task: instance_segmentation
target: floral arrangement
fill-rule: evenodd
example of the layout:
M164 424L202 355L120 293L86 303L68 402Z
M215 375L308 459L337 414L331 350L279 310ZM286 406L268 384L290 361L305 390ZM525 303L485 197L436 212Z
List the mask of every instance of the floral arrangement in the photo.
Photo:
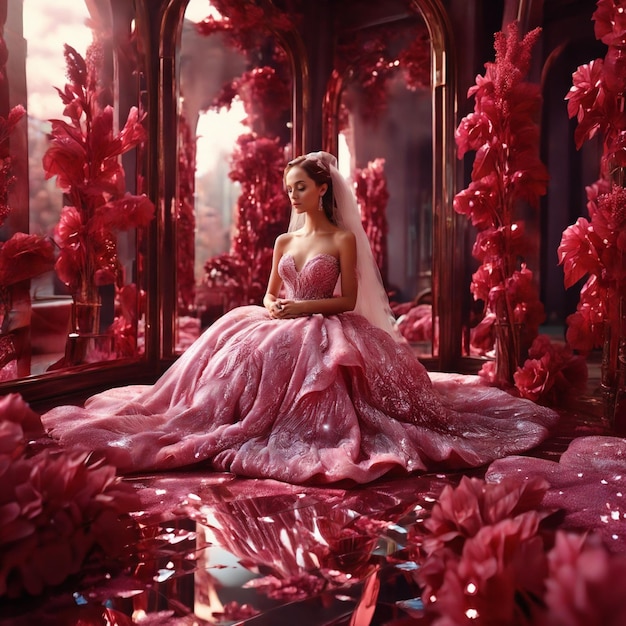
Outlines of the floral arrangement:
M226 288L230 293L230 306L262 302L271 268L273 247L276 237L286 229L288 217L283 186L283 173L285 165L284 152L278 140L261 137L252 133L240 136L232 159L231 179L241 183L241 193L238 200L234 234L230 252L210 259L205 265L207 286Z
M247 117L244 121L252 130L238 138L231 162L230 178L240 184L241 191L237 204L233 236L229 252L212 258L205 264L206 276L205 283L210 288L219 288L225 295L225 308L230 309L243 304L261 303L271 269L272 253L276 237L287 229L289 217L283 186L283 172L286 164L285 147L291 138L288 124L291 106L291 73L288 59L282 47L276 44L270 33L290 30L299 17L297 10L287 14L270 7L262 10L245 2L227 2L220 1L212 4L222 15L221 19L209 17L196 26L203 36L219 32L226 35L231 46L249 56L254 67L223 87L213 104L215 108L230 107L234 98L240 97ZM259 50L263 50L263 60L259 63Z
M186 117L181 112L178 119L179 145L178 153L178 203L175 217L176 221L177 263L176 277L178 305L179 311L182 315L188 314L194 304L195 298L194 258L195 252L195 216L194 205L195 183L196 153L196 143L192 138L192 132Z
M154 215L154 204L144 195L133 195L126 193L124 170L118 158L145 140L145 131L142 125L143 115L133 106L124 125L118 133L114 133L114 112L111 106L103 104L107 96L106 90L99 84L102 62L102 46L96 38L87 50L86 60L73 48L66 44L64 49L69 82L63 90L57 90L65 106L64 113L69 119L69 123L61 120L51 120L50 145L42 160L47 179L56 176L56 184L68 195L68 204L63 208L59 222L55 230L55 240L60 250L55 266L58 276L68 287L76 301L87 302L98 301L98 286L114 283L118 277L118 263L115 233L147 225Z
M0 242L0 369L4 370L0 377L14 377L18 374L16 366L13 371L5 368L19 356L11 334L12 328L11 310L17 296L29 301L29 294L17 294L20 289L19 285L32 278L52 269L54 262L54 249L51 241L45 237L16 232L6 242ZM14 181L12 170L12 159L8 147L9 137L25 114L25 110L20 104L10 110L7 118L0 117L0 227L4 224L11 211L8 197L10 188ZM21 290L27 292L27 287Z
M521 396L537 402L555 405L561 403L573 389L583 389L587 383L588 373L585 355L576 354L570 344L554 344L547 335L540 334L534 340L528 352L528 358L524 363L514 374L515 385Z
M210 16L197 25L198 32L205 36L220 32L226 36L227 43L249 57L252 69L223 87L213 103L214 108L230 107L234 98L239 96L244 106L246 118L243 122L260 136L271 138L279 137L282 144L286 145L291 139L289 124L291 117L292 82L290 61L282 46L276 43L274 33L292 31L301 18L299 11L294 7L288 12L281 11L272 6L260 7L254 6L245 0L227 1L219 0L211 4L221 15L220 20Z
M208 35L218 32L224 33L228 37L230 45L245 53L262 47L269 32L290 31L300 19L300 15L294 6L288 11L282 11L273 5L261 6L254 5L247 0L212 0L211 4L220 14L219 18L209 16L195 26L201 35ZM278 49L273 51L274 54L282 52Z
M573 84L566 97L569 117L577 117L575 140L577 148L599 133L603 138L603 150L600 166L600 179L587 189L589 219L581 217L564 231L558 251L559 264L563 266L565 287L570 288L586 276L576 312L567 318L567 339L573 347L585 353L596 347L605 346L605 367L603 373L603 384L609 390L617 384L619 351L626 349L626 192L624 188L626 169L626 69L623 58L626 36L626 23L623 17L626 3L609 0L598 0L594 15L596 37L608 46L606 57L578 67L573 76ZM610 399L608 411L617 410Z
M550 511L539 508L549 484L539 478L508 477L497 483L488 483L481 479L462 477L458 487L445 486L429 517L410 532L410 543L418 546L420 566L413 575L421 588L421 596L425 609L425 623L433 626L506 624L512 626L539 624L546 626L582 626L588 624L620 624L626 617L626 609L620 589L614 582L626 574L626 557L621 554L611 554L597 536L552 529Z
M488 361L479 373L488 380L504 386L513 384L513 375L544 319L544 310L538 296L532 273L523 260L532 248L531 237L527 235L524 222L516 217L521 203L537 207L541 196L546 193L548 177L546 169L539 157L539 129L537 123L541 100L539 86L524 80L529 68L532 49L541 32L538 27L520 39L518 22L512 22L505 30L495 34L495 62L485 64L486 74L477 77L476 84L469 89L468 96L475 98L474 111L462 119L456 132L459 159L469 151L476 152L469 186L456 195L453 202L455 211L468 217L478 232L472 253L481 264L472 277L471 289L475 300L485 301L484 314L493 320L493 335L496 348L496 362Z
M131 486L115 476L115 468L92 459L84 452L58 454L47 448L33 449L32 439L43 436L43 428L38 417L18 394L9 394L0 399L0 599L40 594L45 588L58 586L74 574L83 573L91 566L114 563L134 536L132 526L126 514L137 508L137 497Z
M363 226L370 243L375 261L378 267L384 282L387 278L388 258L387 241L388 226L387 219L387 208L389 196L384 168L385 160L380 157L368 162L367 168L356 168L354 175L355 194L360 211Z
M362 101L360 111L366 121L375 123L387 109L389 83L398 72L402 72L407 88L413 91L430 87L430 60L431 50L430 37L421 17L412 27L401 50L398 52L398 28L396 24L383 25L372 29L362 29L351 33L347 41L339 42L336 50L334 66L339 76L349 75L354 83L358 85ZM344 128L346 109L340 110L340 126Z

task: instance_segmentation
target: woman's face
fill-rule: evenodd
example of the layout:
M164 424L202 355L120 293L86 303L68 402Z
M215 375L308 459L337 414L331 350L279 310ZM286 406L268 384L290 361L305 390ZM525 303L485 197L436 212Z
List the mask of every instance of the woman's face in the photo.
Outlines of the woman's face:
M306 213L319 209L320 198L326 190L326 185L318 186L314 180L309 176L305 170L298 166L294 166L288 172L285 179L286 190L293 208L298 213Z

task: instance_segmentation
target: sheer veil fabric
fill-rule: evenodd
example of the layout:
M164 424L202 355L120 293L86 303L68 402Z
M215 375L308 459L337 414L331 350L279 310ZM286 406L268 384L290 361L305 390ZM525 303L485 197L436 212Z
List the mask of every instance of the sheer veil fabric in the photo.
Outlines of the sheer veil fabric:
M372 324L386 331L399 342L405 341L397 329L380 273L373 256L370 243L364 230L355 195L347 181L337 168L337 158L328 152L319 151L306 154L306 158L318 160L331 174L335 223L341 228L352 232L356 237L358 293L354 311L364 317ZM289 233L299 229L304 225L305 216L292 211L289 227Z

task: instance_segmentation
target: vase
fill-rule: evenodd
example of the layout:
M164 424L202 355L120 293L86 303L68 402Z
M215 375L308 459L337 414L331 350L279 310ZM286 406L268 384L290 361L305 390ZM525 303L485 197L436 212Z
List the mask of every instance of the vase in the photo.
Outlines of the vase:
M604 328L604 340L601 367L601 390L604 416L616 434L626 435L626 298L620 297L614 310L616 314L613 318L605 321Z
M497 287L492 290L493 297L492 302L495 315L494 330L494 350L495 354L494 371L494 383L500 387L509 387L514 385L514 374L521 363L521 341L522 325L513 322L503 288Z
M102 305L99 299L92 301L82 301L74 299L72 303L70 315L70 327L66 343L63 365L67 366L78 365L105 359L110 357L112 337L100 331L100 316Z

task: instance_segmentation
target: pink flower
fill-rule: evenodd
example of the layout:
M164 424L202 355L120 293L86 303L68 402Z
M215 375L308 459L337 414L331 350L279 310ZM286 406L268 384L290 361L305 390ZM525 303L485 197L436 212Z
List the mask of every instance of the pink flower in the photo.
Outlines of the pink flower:
M479 479L463 477L457 488L445 487L424 526L430 533L423 536L422 545L426 558L416 573L416 580L422 587L422 599L433 624L532 624L531 618L539 611L544 579L547 569L543 539L539 531L540 522L546 514L537 510L549 485L541 479L524 480L515 476L498 483L488 483Z
M130 538L129 523L119 516L134 509L138 503L132 487L115 477L114 467L89 463L85 453L66 453L56 456L44 451L29 458L19 457L3 469L0 479L0 547L3 556L0 562L0 596L16 597L25 594L38 595L45 587L59 585L69 576L78 572L88 557L98 552L103 559L118 556Z
M510 625L535 624L534 617L540 614L544 580L547 568L543 539L537 534L539 518L536 512L529 512L514 519L505 519L493 525L484 526L477 534L465 543L461 557L455 567L448 565L441 587L431 593L428 599L437 598L427 605L427 613L439 616L433 624L505 624Z
M39 415L33 411L20 394L16 393L10 393L0 397L0 421L8 421L20 425L24 432L30 436L34 436L43 433L43 427Z
M626 622L626 605L622 586L615 583L626 578L626 558L622 555L613 555L602 545L597 536L578 535L557 531L555 544L548 555L549 575L546 581L545 602L548 614L545 626L620 626Z
M543 480L537 479L529 481L514 478L506 479L499 483L490 483L474 478L468 478L464 476L457 487L446 486L442 492L438 501L433 508L430 518L423 523L431 534L424 539L424 548L428 554L445 546L450 546L458 553L465 540L476 535L484 525L490 525L535 509L539 505L548 486Z

